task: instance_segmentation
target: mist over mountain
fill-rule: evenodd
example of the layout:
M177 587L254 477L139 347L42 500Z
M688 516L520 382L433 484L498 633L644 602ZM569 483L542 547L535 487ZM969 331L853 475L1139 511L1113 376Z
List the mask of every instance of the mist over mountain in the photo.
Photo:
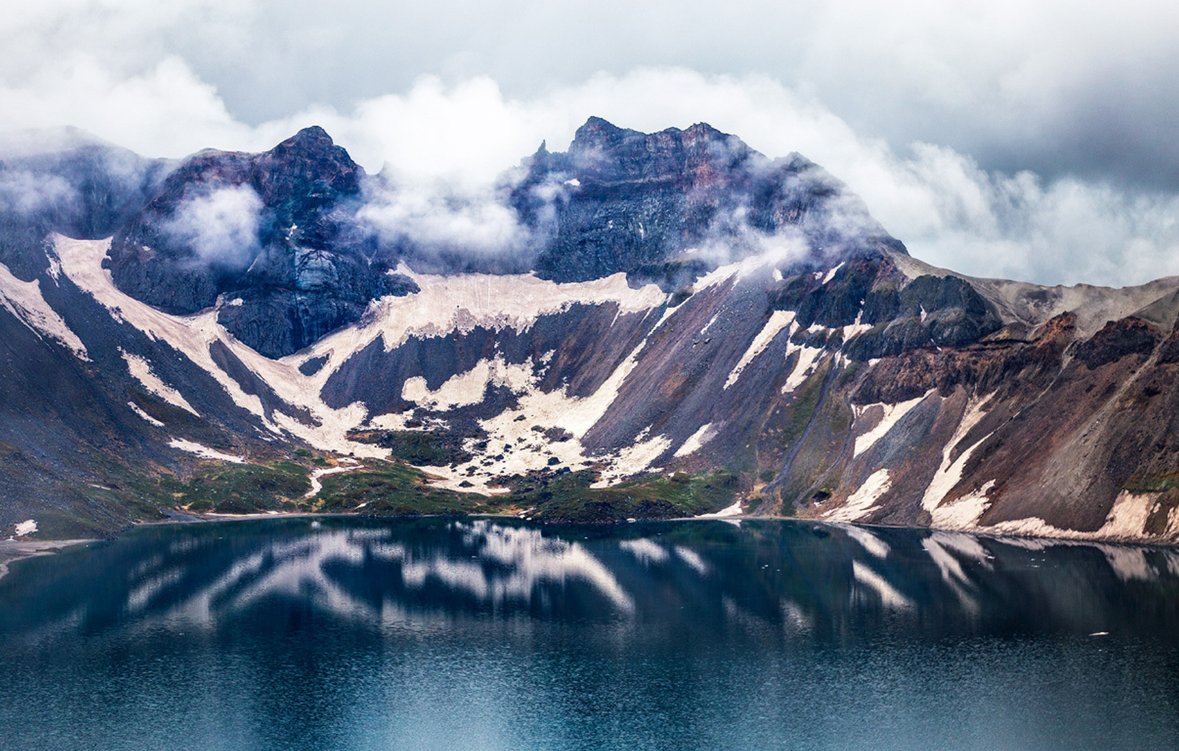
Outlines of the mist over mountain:
M1171 541L1179 535L1178 426L1179 279L1126 288L1052 287L964 276L914 259L844 184L799 153L771 159L704 123L645 134L593 117L562 152L542 146L481 191L407 183L391 173L369 174L320 127L307 128L262 153L203 151L177 162L149 160L73 133L66 147L12 149L0 158L0 341L6 350L0 389L0 527L34 518L47 535L91 534L168 513L307 509L369 513L511 512L554 521L601 521L725 512L1069 537Z

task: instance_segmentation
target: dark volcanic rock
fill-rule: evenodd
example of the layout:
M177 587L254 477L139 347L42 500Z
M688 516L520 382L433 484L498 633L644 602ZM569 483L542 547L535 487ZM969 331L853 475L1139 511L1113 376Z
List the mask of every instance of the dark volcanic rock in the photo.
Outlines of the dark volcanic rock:
M110 253L110 266L117 285L129 294L171 313L190 314L212 306L222 294L225 302L217 318L234 335L267 356L278 357L295 352L335 329L358 320L370 300L386 294L403 294L417 290L410 280L389 275L386 263L375 261L376 243L355 219L364 171L319 127L305 129L268 152L256 155L207 151L190 158L167 179L147 207L115 236ZM208 237L192 224L211 218L224 225L216 237Z
M953 276L940 277L927 275L913 280L899 290L888 284L878 286L864 297L864 312L861 321L874 325L873 329L853 339L845 348L845 352L854 359L865 360L898 354L920 347L956 347L976 342L1002 328L1002 322L993 307L968 282Z
M1162 332L1146 321L1133 315L1117 321L1110 321L1089 340L1078 345L1076 354L1077 358L1089 368L1094 369L1131 355L1149 355L1162 338Z
M527 176L514 191L512 200L524 221L546 237L536 265L541 276L561 281L593 279L621 271L642 276L666 276L671 264L696 261L683 253L694 248L709 263L762 250L771 237L788 230L800 235L815 261L889 250L905 252L902 244L888 235L869 215L862 203L826 172L797 154L771 161L736 138L702 124L650 134L619 128L599 118L591 118L579 129L567 153L549 153L543 146L527 163Z

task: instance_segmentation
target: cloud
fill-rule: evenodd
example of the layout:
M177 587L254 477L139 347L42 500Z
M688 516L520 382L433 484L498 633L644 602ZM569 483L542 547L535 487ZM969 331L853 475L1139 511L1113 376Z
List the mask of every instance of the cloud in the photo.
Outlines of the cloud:
M24 169L0 171L0 211L11 212L21 216L28 216L48 210L58 209L71 204L77 200L77 194L73 186L60 176L34 173Z
M358 212L358 219L374 231L384 243L400 247L418 260L431 265L436 261L463 259L473 269L526 270L529 255L537 246L533 232L522 224L504 196L489 187L479 190L471 188L459 189L445 181L393 184L382 181L369 187L365 203Z
M256 192L248 186L234 186L214 189L210 192L187 199L179 205L171 218L163 225L162 230L171 236L174 241L184 244L192 250L195 261L218 268L241 269L246 267L256 255L259 249L258 235L260 215L264 205Z
M917 142L898 152L882 140L861 135L817 101L760 75L742 78L707 76L691 70L638 70L621 77L599 75L580 85L555 90L538 99L518 100L507 97L489 80L481 79L447 87L434 77L422 80L404 95L388 95L362 105L353 113L318 113L357 157L371 165L384 163L408 185L442 181L461 193L480 196L455 217L452 202L416 197L387 215L391 220L417 207L414 224L434 235L462 226L479 238L480 216L495 217L490 184L546 137L553 148L563 148L587 113L600 114L620 125L649 131L703 120L737 135L770 157L798 151L819 163L864 200L872 214L915 255L934 264L980 276L1000 276L1049 283L1137 284L1164 274L1179 274L1179 232L1175 220L1179 196L1071 176L1048 179L1026 170L1011 174L985 170L972 158L945 146ZM486 239L515 237L504 222L488 221ZM436 185L423 194L440 196Z
M63 0L15 9L0 20L0 106L8 128L78 125L147 155L178 157L204 147L266 149L307 124L321 124L372 172L383 169L401 193L372 206L369 218L388 228L398 221L441 243L467 238L483 254L520 241L491 185L544 139L559 150L591 113L643 131L706 121L773 157L800 151L849 185L887 229L924 260L977 275L1017 277L1042 282L1132 283L1179 272L1179 239L1173 218L1179 194L1179 142L1172 138L1179 100L1168 95L1179 61L1172 35L1179 9L1134 0L1103 7L1001 0L965 9L916 0L886 6L861 0L787 4L740 0L705 24L666 24L692 10L661 0L639 8L614 0L573 8L564 3L444 1L428 8L347 0L328 18L307 0L181 0L163 5L142 0Z

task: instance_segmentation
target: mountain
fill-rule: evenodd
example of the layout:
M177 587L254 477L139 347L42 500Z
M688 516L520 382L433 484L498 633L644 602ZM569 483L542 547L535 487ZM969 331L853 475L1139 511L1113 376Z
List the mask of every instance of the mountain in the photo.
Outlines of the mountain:
M494 260L404 228L396 241L370 221L372 201L400 190L360 167L318 127L304 130L264 154L204 151L176 164L133 159L110 145L89 143L85 158L66 150L0 159L0 186L25 186L3 216L0 266L0 530L32 518L43 535L108 533L132 521L196 512L304 509L394 514L500 512L553 521L602 521L706 514L781 514L821 520L1058 537L1179 541L1179 278L1129 288L1053 287L967 277L911 258L843 184L798 154L772 160L705 124L646 135L591 117L564 153L542 147L503 179L496 197L520 228L521 246Z

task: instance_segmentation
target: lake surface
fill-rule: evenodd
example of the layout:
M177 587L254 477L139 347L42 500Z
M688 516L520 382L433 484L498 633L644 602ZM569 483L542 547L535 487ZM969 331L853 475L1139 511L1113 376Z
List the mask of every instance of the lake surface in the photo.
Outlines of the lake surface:
M593 529L553 529L500 520L372 521L300 518L140 528L115 540L16 563L0 584L0 748L11 749L767 749L1179 749L1179 552L1163 549L996 540L953 534L766 521L639 524Z

